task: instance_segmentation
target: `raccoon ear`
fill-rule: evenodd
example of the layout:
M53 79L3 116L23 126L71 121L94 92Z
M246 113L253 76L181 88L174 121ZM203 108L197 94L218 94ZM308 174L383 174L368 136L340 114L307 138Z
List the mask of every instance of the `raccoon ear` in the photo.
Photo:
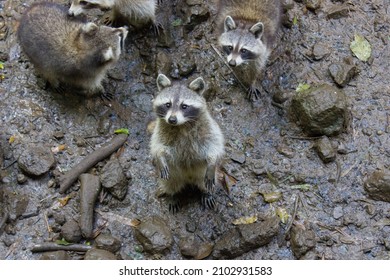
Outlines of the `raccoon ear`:
M231 16L227 16L225 19L224 24L224 31L227 32L231 30L236 29L236 25L232 17Z
M103 61L106 62L107 62L115 58L115 57L112 47L110 47L104 51L103 54Z
M254 34L257 39L261 38L261 37L263 34L264 26L262 22L259 22L255 24L249 29L250 32Z
M83 25L82 30L84 33L91 34L95 33L98 29L98 26L94 23L90 22Z
M203 92L205 88L205 82L203 78L201 77L200 77L196 79L189 84L189 88L194 91L201 95Z
M156 81L159 92L160 91L165 88L171 86L171 81L163 74L159 74Z

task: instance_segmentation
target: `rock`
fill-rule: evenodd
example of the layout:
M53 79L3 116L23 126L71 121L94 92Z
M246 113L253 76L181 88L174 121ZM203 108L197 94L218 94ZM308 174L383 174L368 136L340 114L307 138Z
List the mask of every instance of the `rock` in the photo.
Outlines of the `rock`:
M121 244L120 240L114 237L110 234L100 234L95 240L95 247L98 249L102 249L110 252L115 253L121 248Z
M339 19L343 17L347 17L351 9L348 5L344 4L338 4L340 5L335 5L328 10L327 13L327 17L330 19Z
M203 5L193 5L188 7L184 18L185 30L186 28L187 32L191 31L198 25L208 20L209 16L210 18L210 13L208 9Z
M291 159L295 156L295 150L291 148L284 144L281 144L277 146L277 150L280 154L285 156Z
M213 258L218 259L230 259L238 257L245 253L265 245L269 243L279 230L279 219L274 215L269 215L260 220L259 216L257 222L250 224L242 224L229 230L216 242L213 253Z
M23 174L21 173L17 175L17 180L18 184L23 184L27 181L27 177Z
M338 219L339 219L344 215L343 208L340 206L338 206L334 208L333 213L333 218L337 220Z
M151 216L142 221L139 226L135 228L135 236L137 240L141 243L145 251L151 254L156 254L163 253L169 250L173 243L173 239L171 231L164 220L157 216Z
M116 256L112 253L108 251L100 249L93 248L93 249L88 250L85 255L84 260L117 260Z
M187 258L192 258L198 260L203 259L207 257L211 254L213 248L213 244L209 243L201 243L196 240L194 235L189 235L191 236L182 237L179 242L179 248L182 255Z
M171 72L172 68L172 60L168 53L164 51L159 51L156 56L156 71L157 73L161 73L167 75Z
M339 86L343 87L348 84L353 77L357 74L357 68L355 65L348 63L334 63L329 66L329 72L332 78L335 82Z
M45 252L41 255L40 260L70 260L69 254L65 251L52 251L50 252Z
M328 137L325 136L315 141L314 147L322 161L325 163L333 162L336 158L336 153L335 149L333 149L332 145Z
M231 160L240 164L244 164L246 160L246 157L244 153L240 151L233 151L230 156Z
M101 171L100 178L102 186L108 190L114 197L120 200L124 199L127 193L128 189L128 180L119 161L117 157L112 157L104 166Z
M318 61L326 57L330 54L329 46L326 44L318 43L313 46L312 55L313 59Z
M319 9L320 9L322 0L305 0L305 4L307 9L311 11L316 13Z
M80 220L79 222L81 230L82 236L88 239L92 237L93 230L94 206L101 188L101 183L100 185L99 177L91 174L84 173L79 176L80 180Z
M82 238L81 230L79 224L75 221L72 219L68 220L70 221L65 222L61 228L61 236L67 241L71 243L78 243Z
M314 232L309 226L309 225L304 224L306 225L293 225L292 229L291 230L291 249L296 258L299 259L303 256L309 251L315 247L316 243L316 237Z
M20 193L6 190L4 190L3 197L3 202L6 206L7 212L11 221L15 221L17 219L23 214L24 214L26 210L29 203L29 199L28 196L21 194Z
M387 171L376 171L371 174L365 181L364 183L364 187L370 197L375 200L390 202L390 170L385 170Z
M291 111L297 118L302 129L310 136L318 136L325 135L329 136L336 135L342 132L347 122L347 98L343 91L335 87L324 84L296 93L294 96L291 103Z
M28 144L25 148L21 154L18 159L18 164L21 170L28 175L35 177L38 177L48 172L55 164L55 159L53 154L50 149L44 146L40 145L32 144Z
M193 58L193 56L187 53L184 55L183 55L178 63L178 72L180 76L184 77L188 77L191 73L195 71L197 67L196 63Z

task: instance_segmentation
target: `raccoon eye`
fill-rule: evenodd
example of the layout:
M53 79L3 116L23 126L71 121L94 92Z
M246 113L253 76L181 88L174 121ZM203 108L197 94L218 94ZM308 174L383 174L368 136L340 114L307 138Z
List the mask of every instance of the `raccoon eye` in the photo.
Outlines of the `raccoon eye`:
M171 103L169 102L164 105L168 108L172 107L171 106Z
M247 49L243 48L239 51L243 54L245 54L249 51Z
M181 107L183 110L186 110L189 106L185 104L182 104Z
M232 52L233 48L233 46L223 46L223 49L226 54L230 54Z
M79 2L81 6L85 6L89 3L86 1L81 1Z

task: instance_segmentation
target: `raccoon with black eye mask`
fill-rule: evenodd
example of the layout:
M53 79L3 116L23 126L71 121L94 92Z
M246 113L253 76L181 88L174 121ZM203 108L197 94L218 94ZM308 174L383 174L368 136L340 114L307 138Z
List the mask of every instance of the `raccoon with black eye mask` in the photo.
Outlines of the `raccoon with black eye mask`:
M227 57L227 61L237 76L244 85L248 87L247 92L248 99L253 100L258 99L260 95L260 91L258 87L258 78L262 73L272 49L276 34L279 28L280 16L280 2L277 0L251 0L247 1L227 0L218 0L219 9L217 22L220 29L220 33L218 41Z
M224 154L224 139L221 129L209 113L206 101L202 95L205 88L204 78L198 78L188 85L181 83L172 83L165 75L160 74L157 79L157 84L159 91L153 102L153 108L157 116L156 125L152 134L150 145L151 154L159 175L158 183L163 192L169 197L169 210L174 213L179 210L180 202L177 195L183 191L189 186L196 186L202 193L202 205L213 209L216 205L213 194L217 167Z

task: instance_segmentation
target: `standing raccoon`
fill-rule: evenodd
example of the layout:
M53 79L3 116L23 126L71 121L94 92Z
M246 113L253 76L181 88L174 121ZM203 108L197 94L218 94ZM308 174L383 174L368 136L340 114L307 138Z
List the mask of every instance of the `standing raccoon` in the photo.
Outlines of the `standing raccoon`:
M270 54L276 34L279 28L280 16L281 9L279 0L250 0L246 1L238 0L218 0L219 9L217 22L221 31L219 38L219 43L223 50L226 54L228 63L233 69L237 76L248 88L248 93L247 97L251 100L259 98L260 92L257 79L265 65Z
M123 22L125 24L129 24L137 28L142 27L149 23L155 24L156 20L156 16L155 14L156 10L157 0L72 0L71 6L68 12L70 16L76 16L83 13L88 9L97 8L103 10L109 10L110 12L105 22L107 24L115 24L119 22Z
M197 186L202 193L202 204L211 208L215 208L215 201L213 197L216 169L224 153L224 138L220 128L208 111L206 102L203 96L205 85L203 78L199 77L187 86L179 83L172 84L170 80L164 75L160 74L157 79L157 84L159 92L153 103L153 108L157 116L156 126L151 137L150 149L153 160L157 166L159 173L159 184L163 191L170 196L169 211L176 212L180 207L177 194L189 186Z
M103 26L98 26L93 23L88 23L78 19L68 17L66 8L54 3L36 3L31 6L22 17L18 31L18 39L23 50L33 64L36 70L55 88L66 86L72 87L85 95L91 95L104 92L101 83L107 71L119 58L127 33L126 28L114 28Z

